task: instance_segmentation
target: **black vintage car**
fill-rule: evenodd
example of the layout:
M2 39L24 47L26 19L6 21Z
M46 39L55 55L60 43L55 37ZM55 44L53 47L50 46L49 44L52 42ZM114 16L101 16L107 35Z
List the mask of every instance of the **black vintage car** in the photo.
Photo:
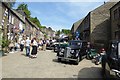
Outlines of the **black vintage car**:
M120 41L110 41L107 51L106 55L102 57L102 70L104 74L104 77L107 78L120 78Z
M54 44L54 52L58 52L59 48L64 45L67 45L68 43L68 39L64 38L60 38L62 39L57 39L57 40Z
M84 44L88 43L80 40L72 40L70 41L69 42L68 47L66 47L64 51L60 50L60 53L59 51L57 55L58 57L58 61L64 60L68 61L66 60L71 61L75 61L76 64L80 63L79 62L82 58L82 57L86 55L86 51L85 53L86 49L86 45Z

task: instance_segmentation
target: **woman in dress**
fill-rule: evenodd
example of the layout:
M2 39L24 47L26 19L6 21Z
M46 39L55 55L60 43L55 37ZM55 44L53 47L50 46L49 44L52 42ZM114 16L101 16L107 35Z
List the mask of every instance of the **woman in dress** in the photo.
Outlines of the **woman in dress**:
M32 55L31 57L33 58L36 58L37 50L38 44L36 40L36 38L33 38L31 42L32 48L31 56Z

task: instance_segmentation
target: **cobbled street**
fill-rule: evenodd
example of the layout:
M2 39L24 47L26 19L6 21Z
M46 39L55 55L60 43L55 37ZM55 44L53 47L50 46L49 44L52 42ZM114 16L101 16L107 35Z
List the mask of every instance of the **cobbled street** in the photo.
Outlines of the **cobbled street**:
M2 78L99 78L103 77L101 75L101 65L96 65L89 60L84 59L78 64L80 65L76 65L72 63L66 62L57 62L56 52L55 54L52 50L48 50L46 51L39 51L37 55L37 58L33 59L30 58L25 56L25 50L24 52L20 52L10 53L6 55L8 56L3 56L2 59Z

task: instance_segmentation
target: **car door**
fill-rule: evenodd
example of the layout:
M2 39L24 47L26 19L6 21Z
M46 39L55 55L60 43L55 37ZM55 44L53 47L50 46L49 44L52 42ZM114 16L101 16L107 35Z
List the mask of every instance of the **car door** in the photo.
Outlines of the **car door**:
M110 68L107 70L111 69L109 70L114 69L116 69L118 66L118 44L117 43L113 43L111 44L109 50L110 48L109 53L107 57L108 68Z

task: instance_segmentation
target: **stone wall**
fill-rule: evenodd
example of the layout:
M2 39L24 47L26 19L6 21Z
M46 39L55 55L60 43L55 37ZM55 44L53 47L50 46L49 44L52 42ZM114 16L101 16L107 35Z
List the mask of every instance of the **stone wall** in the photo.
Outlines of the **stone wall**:
M94 43L104 43L109 40L110 40L110 14L109 9L117 2L108 2L104 4L97 8L91 12L91 25L90 23L91 29L91 36L90 34L91 42Z

